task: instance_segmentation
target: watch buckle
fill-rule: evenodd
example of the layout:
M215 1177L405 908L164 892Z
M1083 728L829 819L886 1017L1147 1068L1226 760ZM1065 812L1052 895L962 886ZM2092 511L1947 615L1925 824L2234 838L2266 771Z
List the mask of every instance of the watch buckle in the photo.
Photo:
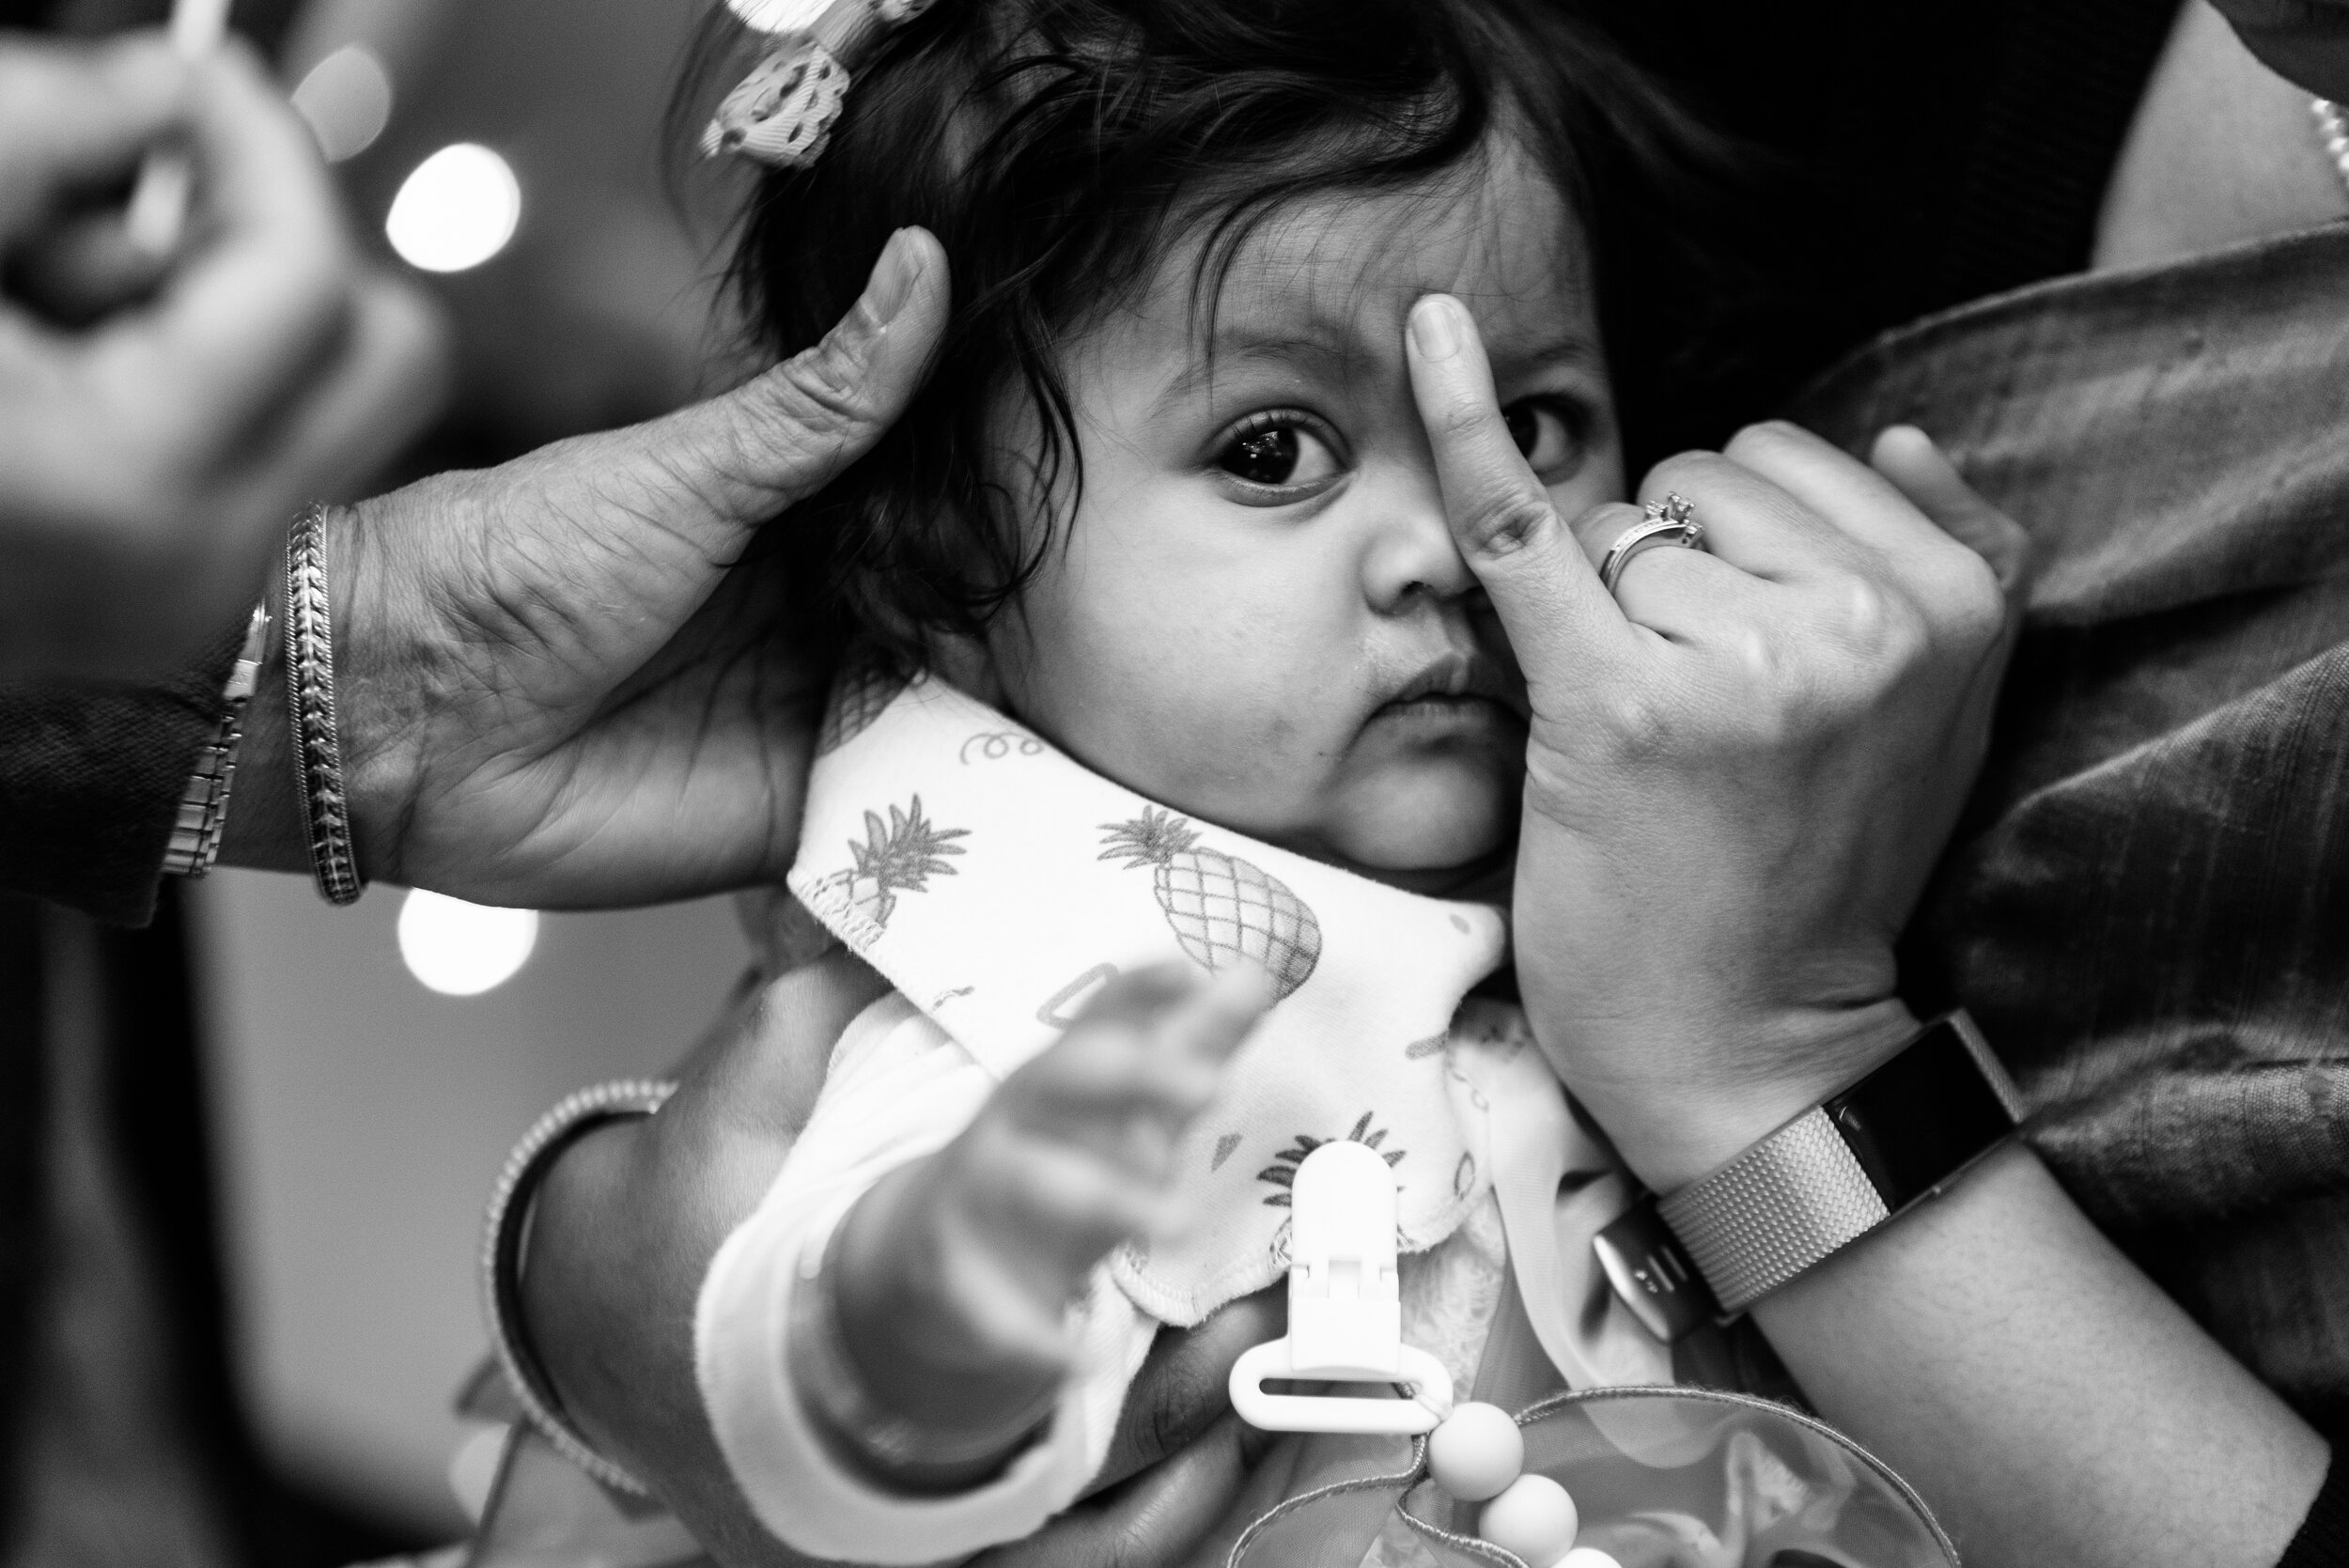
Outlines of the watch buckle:
M1718 1302L1684 1248L1663 1219L1654 1193L1643 1193L1634 1206L1595 1235L1591 1247L1617 1296L1645 1328L1664 1343L1673 1343L1720 1317Z

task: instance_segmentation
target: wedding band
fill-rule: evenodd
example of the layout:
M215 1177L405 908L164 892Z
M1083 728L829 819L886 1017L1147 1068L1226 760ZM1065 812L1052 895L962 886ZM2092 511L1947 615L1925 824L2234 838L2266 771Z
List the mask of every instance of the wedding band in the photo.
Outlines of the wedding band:
M1646 549L1667 546L1703 550L1704 525L1695 518L1693 505L1676 492L1670 492L1659 501L1647 504L1642 520L1624 532L1607 551L1599 568L1603 585L1611 596L1632 558Z

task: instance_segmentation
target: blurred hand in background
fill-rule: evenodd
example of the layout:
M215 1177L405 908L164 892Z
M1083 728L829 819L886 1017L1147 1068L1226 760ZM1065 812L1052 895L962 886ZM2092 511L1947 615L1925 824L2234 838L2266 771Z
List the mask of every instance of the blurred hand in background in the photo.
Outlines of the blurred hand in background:
M86 46L0 34L0 675L152 673L181 661L259 596L270 553L291 515L310 500L346 496L432 421L445 394L444 330L426 297L361 258L308 132L241 44L200 63L181 61L156 34ZM195 167L195 200L187 240L171 257L146 256L128 240L120 195L145 153L160 146L182 147Z

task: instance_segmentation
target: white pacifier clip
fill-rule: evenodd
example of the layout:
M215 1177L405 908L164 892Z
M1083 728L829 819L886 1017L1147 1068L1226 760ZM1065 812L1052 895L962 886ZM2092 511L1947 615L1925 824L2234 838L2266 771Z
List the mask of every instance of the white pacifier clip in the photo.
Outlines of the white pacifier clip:
M1336 1140L1315 1147L1298 1166L1291 1191L1288 1336L1252 1347L1233 1366L1228 1387L1235 1409L1252 1424L1269 1431L1416 1435L1430 1432L1453 1410L1452 1377L1435 1356L1402 1342L1396 1234L1399 1198L1392 1172L1379 1154L1362 1143ZM1398 1400L1268 1393L1261 1385L1268 1378L1407 1384L1411 1397Z
M1496 1405L1472 1402L1455 1406L1451 1375L1435 1357L1402 1341L1396 1231L1399 1200L1392 1171L1375 1149L1340 1140L1316 1146L1299 1165L1292 1187L1288 1335L1245 1351L1230 1372L1229 1390L1234 1408L1249 1423L1265 1430L1340 1434L1427 1435L1428 1471L1438 1485L1465 1502L1482 1502L1478 1534L1535 1568L1616 1568L1615 1560L1595 1548L1575 1545L1580 1521L1571 1496L1549 1477L1524 1471L1524 1440L1516 1421ZM1410 1397L1395 1399L1268 1393L1261 1385L1268 1378L1404 1384Z

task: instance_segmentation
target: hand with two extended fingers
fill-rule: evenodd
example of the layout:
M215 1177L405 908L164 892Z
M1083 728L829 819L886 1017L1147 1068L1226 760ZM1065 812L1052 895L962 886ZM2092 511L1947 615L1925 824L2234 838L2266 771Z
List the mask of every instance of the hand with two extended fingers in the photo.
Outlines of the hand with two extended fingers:
M1415 306L1408 332L1410 370L1459 549L1489 596L1524 670L1532 713L1515 905L1518 976L1538 1038L1562 1076L1649 1186L1665 1192L1703 1175L1897 1050L1915 1024L1897 994L1892 951L1979 767L2015 621L2000 582L2021 559L2021 532L1971 491L1921 431L1887 430L1865 465L1790 425L1753 426L1718 453L1688 453L1658 465L1640 489L1643 504L1683 496L1705 530L1703 550L1649 548L1631 557L1610 596L1593 564L1643 515L1639 505L1605 505L1576 520L1559 517L1504 427L1475 324L1457 302L1433 295Z
M350 492L434 417L445 382L444 332L423 294L363 261L312 141L250 51L236 42L200 63L181 59L157 32L93 45L0 35L0 671L108 675L164 669L240 620L260 590L268 551L301 505ZM197 174L188 242L167 258L145 254L128 239L119 192L148 151L183 147Z

